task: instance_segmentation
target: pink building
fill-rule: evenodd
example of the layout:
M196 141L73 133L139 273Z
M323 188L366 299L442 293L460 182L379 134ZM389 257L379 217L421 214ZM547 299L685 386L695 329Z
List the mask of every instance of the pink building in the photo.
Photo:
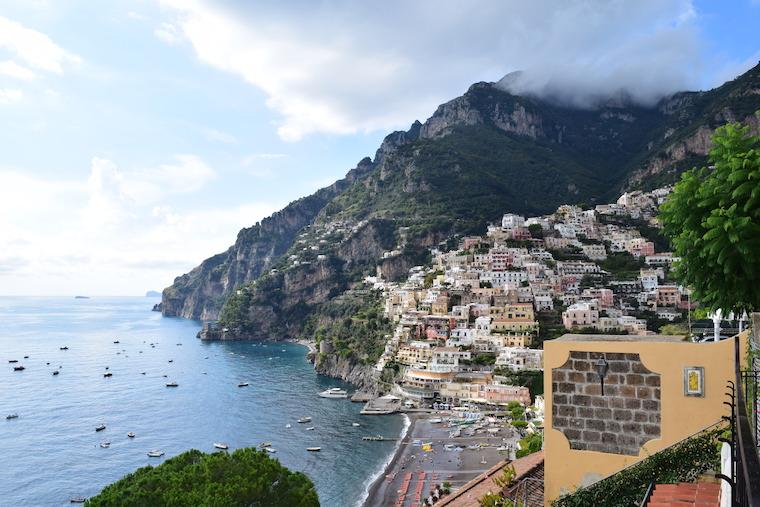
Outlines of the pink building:
M595 303L587 302L578 302L570 306L562 314L563 326L567 329L579 329L589 327L595 327L599 321L599 312Z

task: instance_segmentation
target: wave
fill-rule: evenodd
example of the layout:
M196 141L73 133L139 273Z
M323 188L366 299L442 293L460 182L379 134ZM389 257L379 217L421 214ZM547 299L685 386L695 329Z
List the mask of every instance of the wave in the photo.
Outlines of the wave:
M356 504L356 507L362 507L368 498L371 489L377 480L381 477L397 454L400 450L403 440L406 436L411 424L411 420L406 414L402 414L404 420L404 424L400 432L398 442L393 451L388 457L369 478L364 489L361 497Z

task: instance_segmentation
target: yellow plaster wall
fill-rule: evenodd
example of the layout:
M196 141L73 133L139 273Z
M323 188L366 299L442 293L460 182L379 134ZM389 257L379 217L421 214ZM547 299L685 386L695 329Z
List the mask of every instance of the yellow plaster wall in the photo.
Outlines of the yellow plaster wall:
M564 341L560 339L544 342L545 394L545 505L563 494L571 492L580 486L586 486L642 459L714 423L728 413L725 402L726 382L735 378L734 363L735 352L734 338L719 342L701 343L657 341ZM661 375L661 437L647 442L638 456L618 455L593 451L571 450L568 441L560 431L552 429L552 380L551 369L561 367L566 361L571 351L639 353L643 363L648 369ZM704 366L705 397L688 397L684 395L683 369L692 366ZM745 357L746 331L742 336L742 357Z

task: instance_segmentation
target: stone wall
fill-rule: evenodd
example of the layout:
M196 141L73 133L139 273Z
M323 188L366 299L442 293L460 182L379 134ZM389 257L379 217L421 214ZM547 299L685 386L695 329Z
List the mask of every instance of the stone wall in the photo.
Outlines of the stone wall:
M660 437L661 407L660 375L647 369L637 353L605 353L570 351L568 360L560 367L552 370L552 427L562 432L569 441L571 449L630 455L638 455L642 445L649 440ZM601 394L601 383L595 364L601 356L608 362L608 370L604 380L604 395Z

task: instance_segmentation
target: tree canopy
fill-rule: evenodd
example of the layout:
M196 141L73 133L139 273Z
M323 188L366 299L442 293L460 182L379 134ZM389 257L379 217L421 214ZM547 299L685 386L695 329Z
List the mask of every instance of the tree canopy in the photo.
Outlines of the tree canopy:
M693 169L685 173L661 209L661 217L665 233L670 238L675 254L681 258L676 267L676 275L681 282L693 288L697 299L707 308L728 311L759 310L760 304L760 137L750 134L749 127L738 124L729 124L717 129L713 139L713 147L709 154L710 168Z
M141 468L103 489L101 493L87 501L86 505L90 507L113 506L222 506L261 506L286 507L295 506L310 507L319 505L318 497L313 484L307 476L299 472L292 472L262 451L246 447L229 454L220 452L211 454L206 454L196 450L191 450L170 459L155 467L150 466Z

